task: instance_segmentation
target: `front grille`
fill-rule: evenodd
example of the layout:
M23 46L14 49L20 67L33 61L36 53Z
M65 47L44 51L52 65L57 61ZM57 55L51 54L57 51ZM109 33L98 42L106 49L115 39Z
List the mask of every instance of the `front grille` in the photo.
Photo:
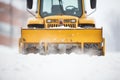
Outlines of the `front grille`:
M48 28L53 27L58 27L58 24L49 24L48 22L47 26Z
M47 23L47 27L49 28L56 27L60 27L60 24L58 24L52 23L54 24L50 23ZM74 23L75 24L72 23L70 24L63 24L64 27L76 28L76 24Z
M65 27L76 28L76 24L64 24Z
M77 21L78 23L77 19L73 18L69 19L71 18L68 19L64 18L66 19L62 18L55 19L57 18L51 19L48 18L44 21L46 21L46 28L52 28L56 27L54 28L62 26L62 27L65 26L63 27L76 28L78 26Z

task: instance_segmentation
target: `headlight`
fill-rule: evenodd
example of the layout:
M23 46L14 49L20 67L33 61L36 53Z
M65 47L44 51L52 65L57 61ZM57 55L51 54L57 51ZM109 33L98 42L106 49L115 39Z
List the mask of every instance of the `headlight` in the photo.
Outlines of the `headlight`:
M51 23L53 21L49 19L45 21L48 23Z
M74 23L77 21L74 19L72 19L71 22Z

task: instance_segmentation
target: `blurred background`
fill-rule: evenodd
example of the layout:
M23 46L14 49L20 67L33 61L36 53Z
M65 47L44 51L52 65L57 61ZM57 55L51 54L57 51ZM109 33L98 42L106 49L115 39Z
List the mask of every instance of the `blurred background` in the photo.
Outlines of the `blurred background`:
M21 27L26 26L26 22L28 18L28 16L26 10L26 0L0 0L0 45L3 45L11 47L12 46L16 45L18 43L18 39L20 36L20 31Z
M0 45L1 45L9 47L14 46L18 46L18 39L20 36L20 31L21 27L26 27L27 19L31 16L26 10L26 0L0 0ZM103 34L106 39L106 50L107 52L111 52L120 51L120 19L120 8L119 10L120 4L119 6L120 0L97 0L97 8L96 12L89 16L90 17L94 18L96 22L96 27L103 27L103 30L104 34ZM89 14L90 11L86 9L87 13ZM87 0L86 1L87 3Z

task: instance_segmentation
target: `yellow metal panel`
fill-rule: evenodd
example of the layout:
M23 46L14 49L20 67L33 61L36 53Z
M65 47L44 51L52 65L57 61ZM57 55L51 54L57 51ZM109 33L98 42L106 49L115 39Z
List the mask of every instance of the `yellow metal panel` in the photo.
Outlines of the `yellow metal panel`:
M82 18L86 18L85 7L85 2L86 1L82 0L82 13L83 13L81 17Z
M79 20L80 25L81 24L95 24L94 20L93 19L81 18Z
M28 20L28 25L31 24L43 24L44 22L42 18L38 18L34 19L33 18Z
M25 39L25 42L28 43L36 43L43 42L58 43L98 43L102 42L103 38L102 40L102 29L22 29L21 33L22 39Z

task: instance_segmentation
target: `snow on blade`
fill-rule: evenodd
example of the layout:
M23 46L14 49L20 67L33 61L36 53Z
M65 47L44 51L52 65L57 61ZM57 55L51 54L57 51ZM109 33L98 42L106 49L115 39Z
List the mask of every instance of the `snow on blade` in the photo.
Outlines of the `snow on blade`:
M65 54L59 55L60 54L52 55L54 54L43 56L44 55L34 54L23 55L18 53L16 49L12 49L1 46L0 47L0 80L120 80L119 73L120 75L120 54L114 53L115 54L110 54L110 53L105 56L96 56L80 55L73 53L69 55Z

